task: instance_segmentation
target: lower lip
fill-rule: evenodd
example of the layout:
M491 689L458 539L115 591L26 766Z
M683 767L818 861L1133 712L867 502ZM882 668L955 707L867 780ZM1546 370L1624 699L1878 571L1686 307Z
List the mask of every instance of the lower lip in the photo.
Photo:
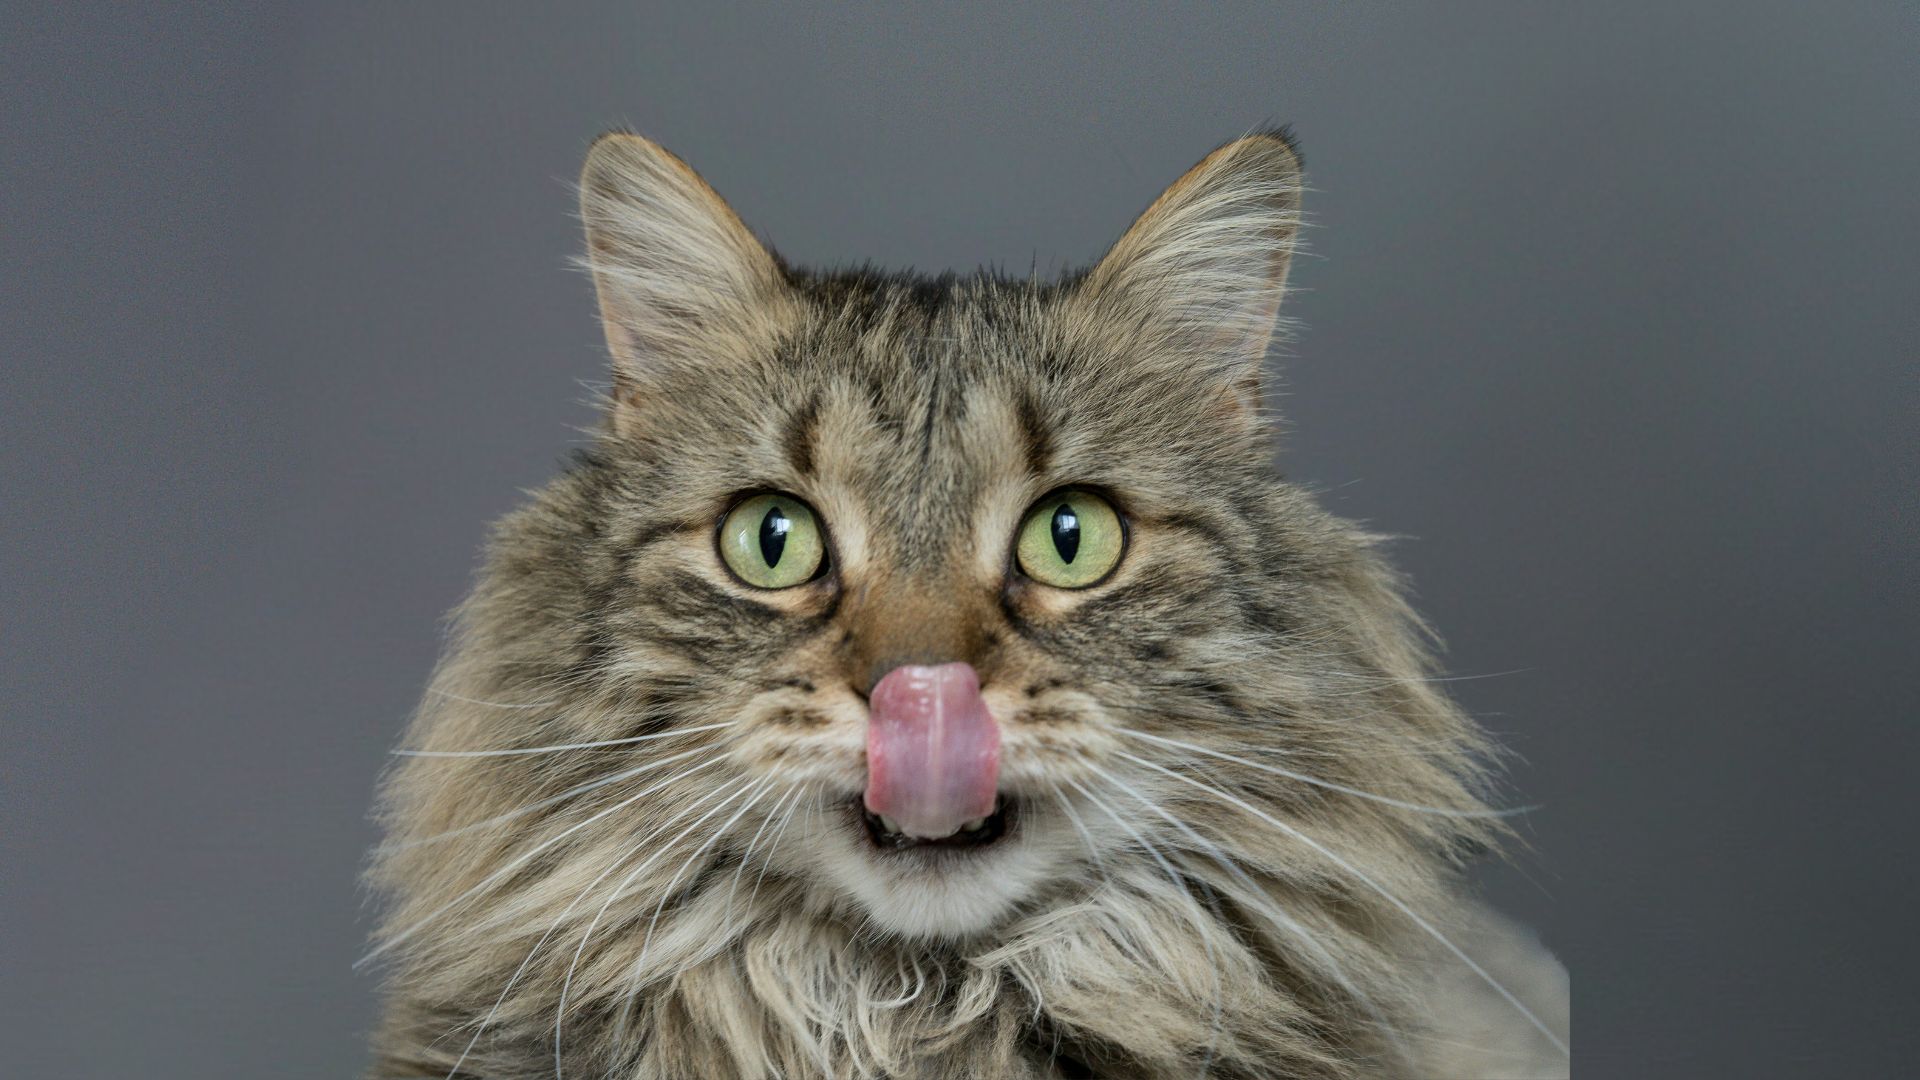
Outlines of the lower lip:
M983 852L1004 843L1013 831L1017 816L1016 804L1003 796L998 808L982 830L931 840L920 840L882 832L877 819L866 810L857 796L850 805L857 824L875 850L888 854L941 852L961 854Z

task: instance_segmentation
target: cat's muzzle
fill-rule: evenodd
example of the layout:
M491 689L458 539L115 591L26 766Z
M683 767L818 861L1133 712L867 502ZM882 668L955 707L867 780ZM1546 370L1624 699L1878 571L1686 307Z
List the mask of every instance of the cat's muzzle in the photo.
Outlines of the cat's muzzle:
M985 834L987 820L1000 814L998 795L1001 733L982 695L977 672L965 661L935 665L903 665L893 668L874 685L869 696L864 810L882 823L882 834L897 834L923 841L944 841L963 834Z

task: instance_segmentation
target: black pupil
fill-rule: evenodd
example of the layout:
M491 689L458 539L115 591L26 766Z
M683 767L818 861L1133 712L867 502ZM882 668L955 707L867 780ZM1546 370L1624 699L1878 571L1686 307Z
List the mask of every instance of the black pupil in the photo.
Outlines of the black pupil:
M759 547L765 563L770 569L777 566L784 552L788 536L793 526L792 520L776 505L768 510L761 523L759 534Z
M1051 523L1051 535L1055 546L1064 563L1072 563L1076 557L1080 542L1080 525L1077 515L1069 504L1062 504L1054 512Z

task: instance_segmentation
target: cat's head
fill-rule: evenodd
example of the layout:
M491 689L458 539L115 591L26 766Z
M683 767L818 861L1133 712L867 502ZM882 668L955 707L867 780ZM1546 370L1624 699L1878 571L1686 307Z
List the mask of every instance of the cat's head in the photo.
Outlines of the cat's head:
M885 941L976 950L1041 941L1072 905L1116 940L1152 955L1155 930L1221 971L1279 965L1356 980L1371 961L1340 942L1374 934L1435 889L1430 866L1478 835L1474 729L1430 687L1411 622L1365 538L1275 475L1260 374L1299 226L1300 162L1285 135L1263 133L1224 145L1169 187L1091 270L1062 281L798 273L768 251L694 171L650 141L616 134L594 145L582 181L582 210L614 374L604 431L574 469L506 525L415 738L437 756L414 759L392 784L396 846L387 873L404 895L388 940L454 922L512 941L513 960L549 925L580 993L646 983L646 959L683 971L755 923L802 917ZM467 937L432 938L453 965Z

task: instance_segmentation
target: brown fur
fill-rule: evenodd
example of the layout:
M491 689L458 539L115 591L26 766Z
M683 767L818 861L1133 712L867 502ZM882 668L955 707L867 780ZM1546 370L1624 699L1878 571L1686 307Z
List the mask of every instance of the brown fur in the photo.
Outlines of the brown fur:
M1419 632L1372 540L1272 474L1258 377L1297 225L1298 161L1286 138L1268 133L1223 146L1167 191L1090 273L1061 282L799 273L778 262L688 167L644 139L611 135L589 155L581 203L617 381L604 434L529 505L506 519L407 745L460 756L407 756L385 782L375 882L391 899L376 951L392 972L375 1073L382 1076L579 1077L1354 1077L1487 1069L1565 1072L1502 998L1463 1021L1435 1004L1461 970L1434 935L1471 937L1483 919L1461 895L1458 859L1498 840L1481 800L1487 744L1435 687ZM848 808L864 782L864 689L894 664L969 661L1004 732L1003 790L1018 803L1014 832L988 852L920 868L873 857ZM1130 547L1110 580L1073 593L1028 582L1010 564L1011 537L1033 500L1067 484L1103 491L1126 517ZM715 523L742 492L789 491L812 505L830 534L830 572L778 593L740 585L715 556ZM1466 1026L1506 1064L1454 1045Z

